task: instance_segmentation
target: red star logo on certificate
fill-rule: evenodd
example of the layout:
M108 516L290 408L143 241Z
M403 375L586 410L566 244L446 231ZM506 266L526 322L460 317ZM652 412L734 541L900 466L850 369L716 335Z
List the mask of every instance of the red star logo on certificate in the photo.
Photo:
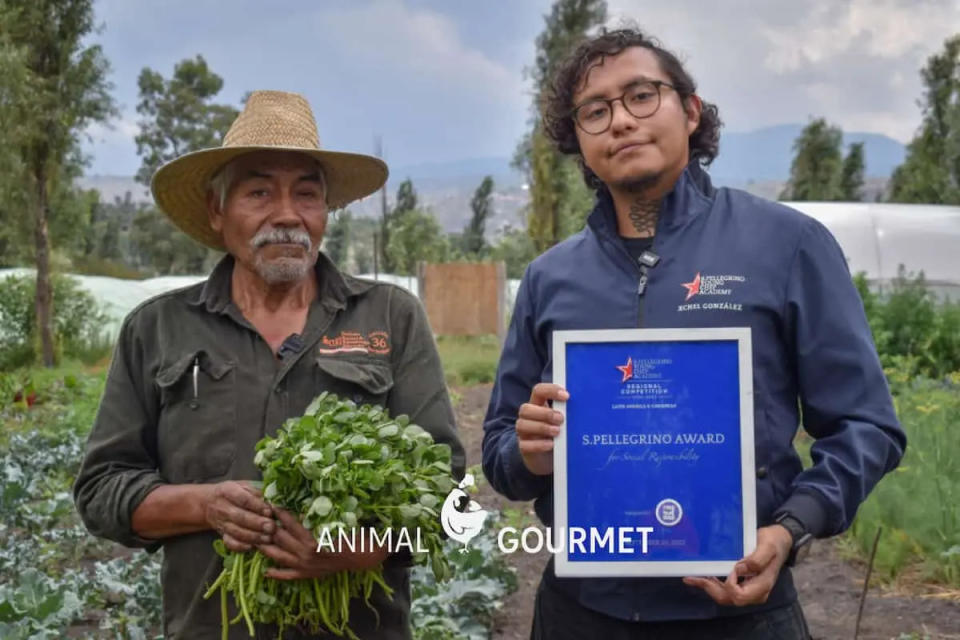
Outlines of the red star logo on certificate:
M682 283L682 286L686 288L688 292L685 300L688 300L695 295L700 293L701 278L701 274L698 272L696 276L692 282L686 283Z
M632 359L628 357L627 364L620 366L616 366L617 369L622 372L623 376L621 383L624 383L633 377L633 366Z

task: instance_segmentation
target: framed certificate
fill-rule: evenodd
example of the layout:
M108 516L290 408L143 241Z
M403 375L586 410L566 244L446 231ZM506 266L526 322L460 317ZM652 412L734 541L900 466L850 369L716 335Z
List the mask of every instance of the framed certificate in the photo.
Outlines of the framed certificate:
M727 575L737 562L756 547L756 520L751 332L749 328L698 328L560 331L553 334L553 381L569 390L570 400L553 404L566 417L554 447L554 527L552 533L556 575L566 577Z

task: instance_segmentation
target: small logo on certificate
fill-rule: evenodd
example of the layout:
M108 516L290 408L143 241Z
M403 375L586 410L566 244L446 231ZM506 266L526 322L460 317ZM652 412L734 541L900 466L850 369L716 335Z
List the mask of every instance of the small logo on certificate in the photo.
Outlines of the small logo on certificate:
M657 504L655 511L656 518L660 524L667 527L671 527L677 525L680 521L682 517L682 507L676 500L667 498Z

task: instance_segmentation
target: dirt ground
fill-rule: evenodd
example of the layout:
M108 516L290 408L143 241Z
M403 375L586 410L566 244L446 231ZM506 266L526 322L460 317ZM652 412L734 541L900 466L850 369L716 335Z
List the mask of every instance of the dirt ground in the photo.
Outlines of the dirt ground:
M833 541L818 541L794 572L794 577L814 640L845 640L853 638L859 600L866 568L841 559ZM895 640L902 634L916 634L916 640L923 640L925 636L933 640L960 639L960 602L932 594L907 597L873 586L867 597L859 636L861 640ZM518 590L507 599L496 619L493 637L499 640L526 640L529 636L534 597L541 573L549 556L544 552L537 556L519 553L513 555L511 562L517 570ZM482 423L490 392L490 385L480 385L456 390L460 395L457 411L460 434L467 451L467 466L479 464L481 459ZM511 503L495 493L487 483L478 479L480 486L477 501L487 509L512 510L531 522L535 520L531 503Z

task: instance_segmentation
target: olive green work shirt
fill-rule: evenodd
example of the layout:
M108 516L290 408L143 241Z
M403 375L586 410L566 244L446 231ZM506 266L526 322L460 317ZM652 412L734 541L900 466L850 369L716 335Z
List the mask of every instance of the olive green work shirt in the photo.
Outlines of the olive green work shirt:
M405 414L453 450L453 472L460 478L464 469L464 452L456 434L454 417L433 335L421 303L403 288L342 275L321 252L317 262L318 296L311 304L302 337L304 349L279 359L231 300L232 257L226 255L206 281L152 298L132 311L122 325L102 397L74 489L76 508L91 533L129 546L162 551L163 630L167 639L218 640L222 630L219 597L204 600L202 595L223 568L211 546L217 535L210 531L155 540L140 538L130 526L133 512L151 490L166 484L206 483L261 478L253 462L255 444L264 436L274 434L287 418L302 415L311 400L324 390L360 403L380 404L393 416ZM410 637L409 570L398 556L385 562L385 579L395 589L391 602L378 588L373 599L380 621L360 602L352 603L350 625L361 638L406 639ZM232 625L230 639L249 638L244 624ZM262 625L256 636L276 639L276 630ZM288 631L283 638L311 637Z

